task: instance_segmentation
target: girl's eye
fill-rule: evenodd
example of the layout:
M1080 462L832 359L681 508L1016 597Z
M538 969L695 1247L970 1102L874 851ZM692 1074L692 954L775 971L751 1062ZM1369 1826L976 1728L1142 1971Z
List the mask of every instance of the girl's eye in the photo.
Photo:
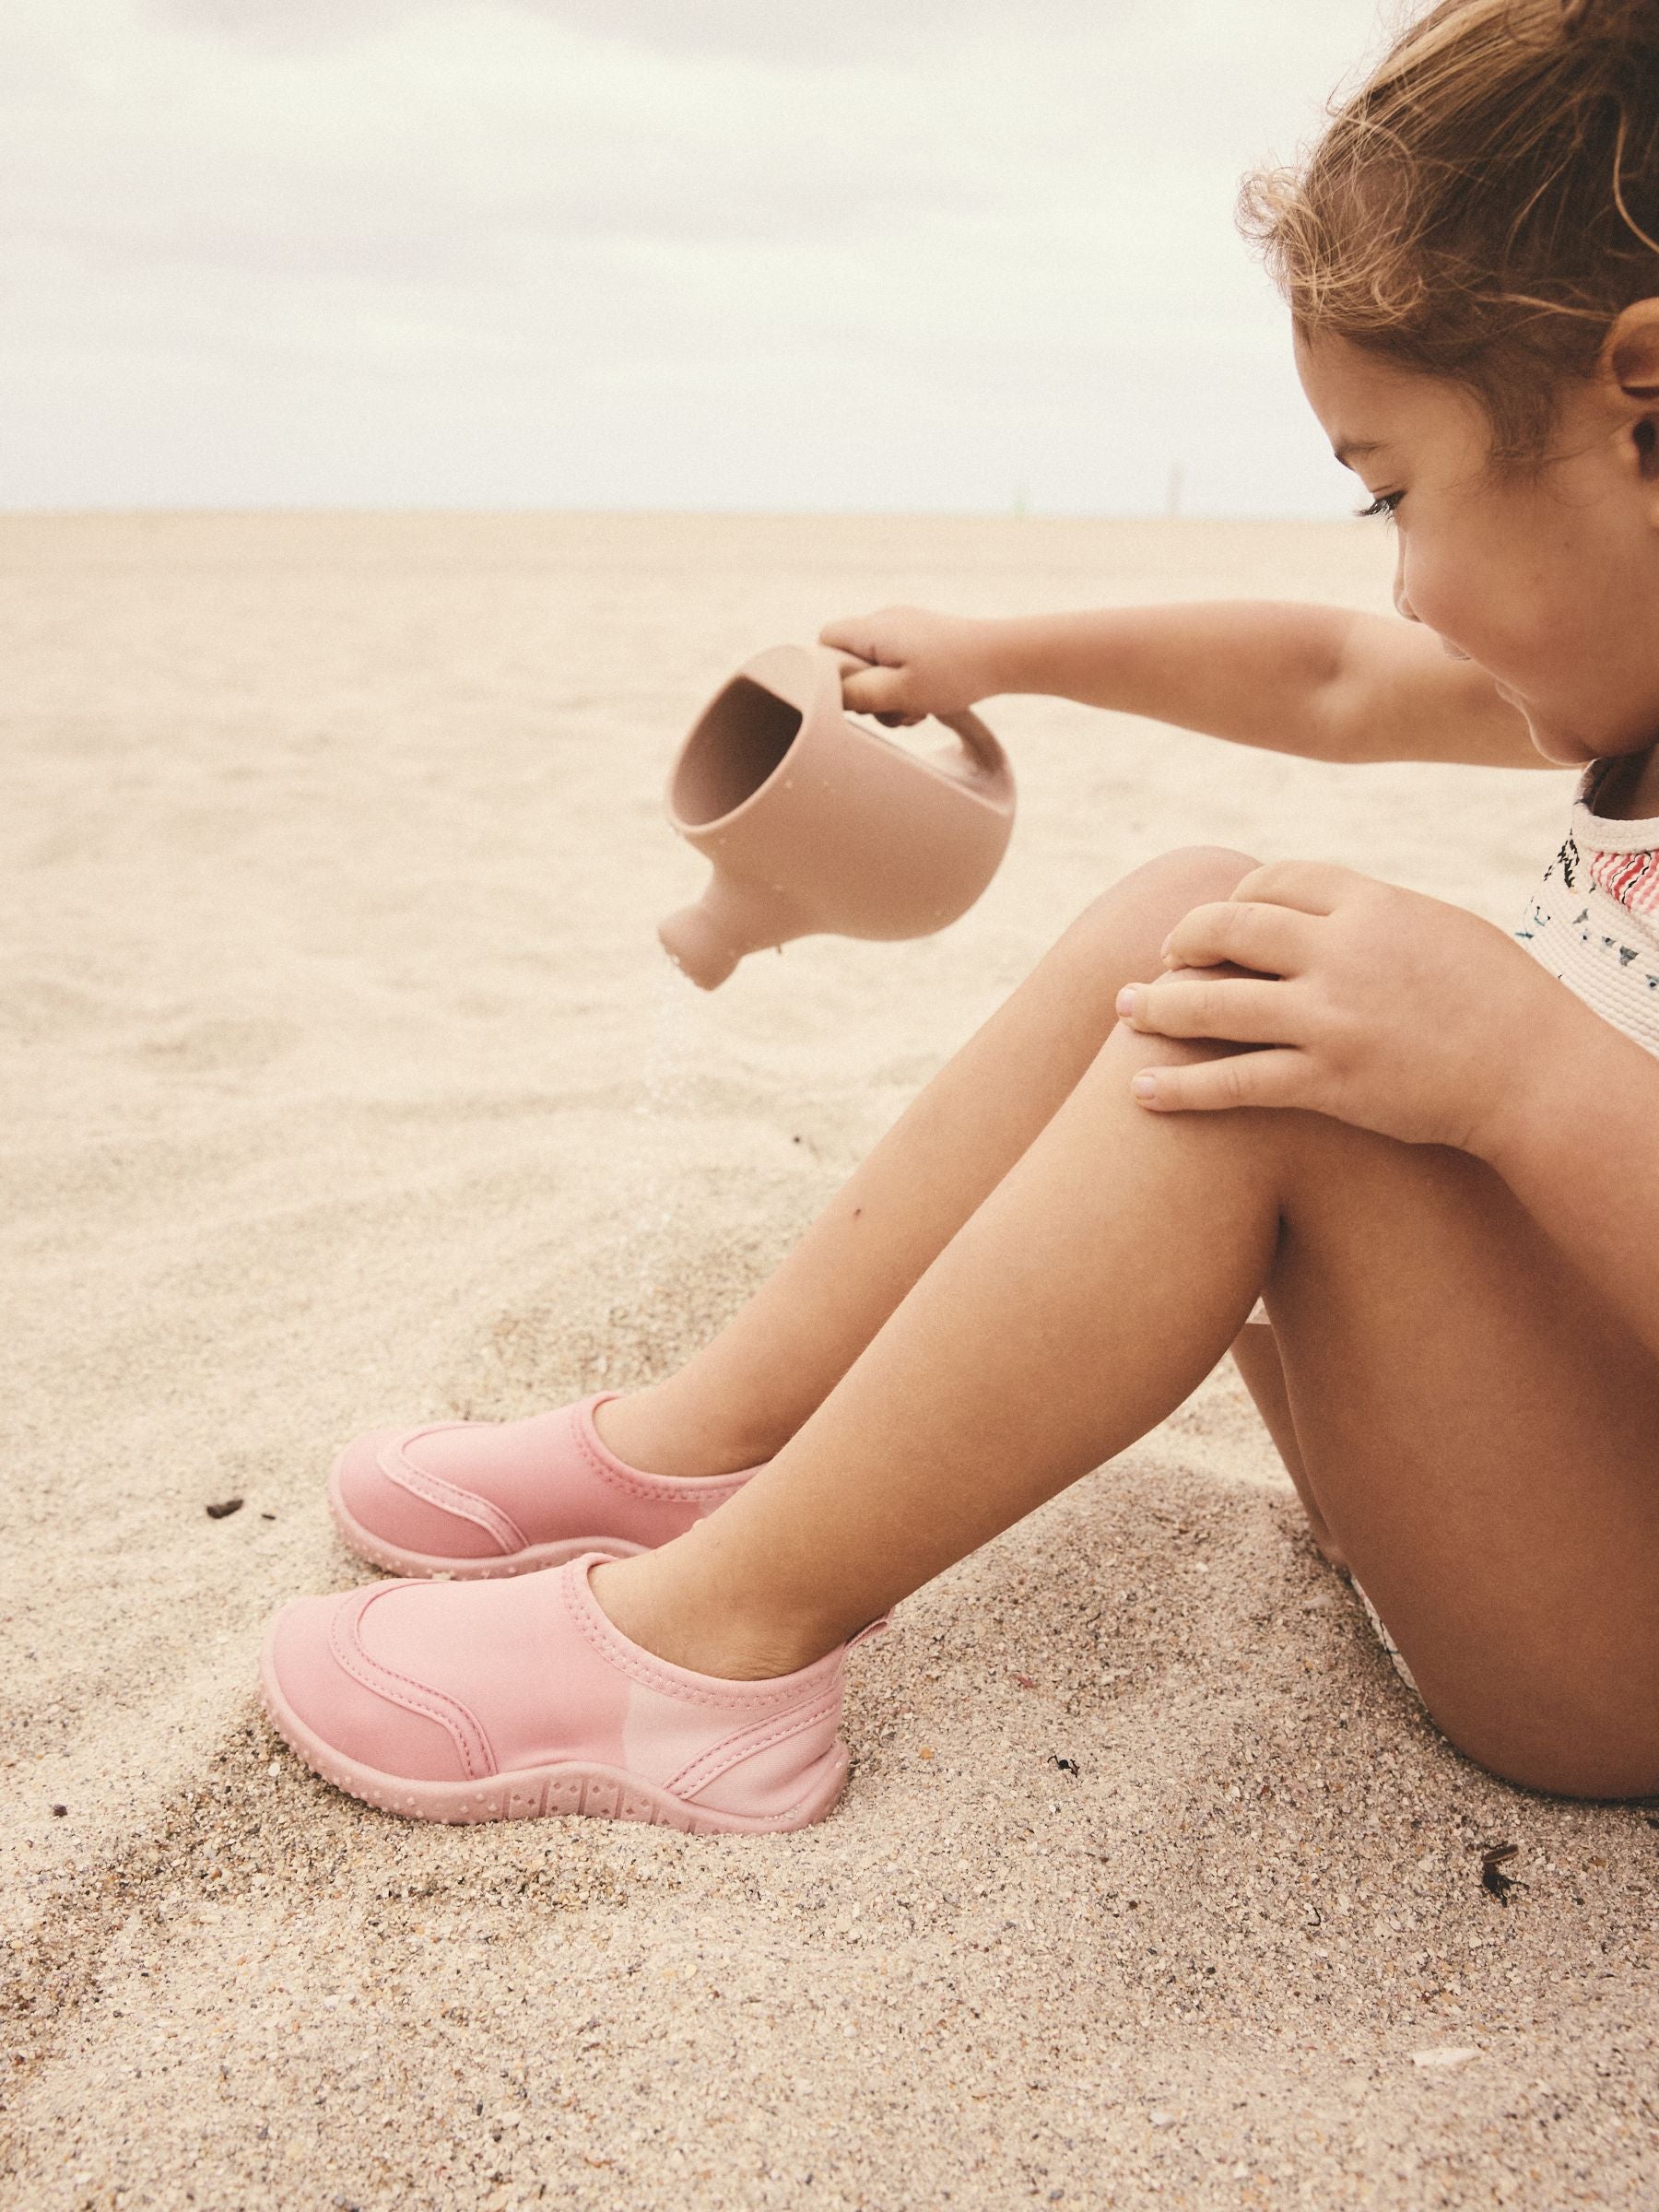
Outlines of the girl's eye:
M1405 495L1400 491L1377 496L1371 503L1356 511L1357 515L1361 519L1371 519L1392 515L1396 510Z

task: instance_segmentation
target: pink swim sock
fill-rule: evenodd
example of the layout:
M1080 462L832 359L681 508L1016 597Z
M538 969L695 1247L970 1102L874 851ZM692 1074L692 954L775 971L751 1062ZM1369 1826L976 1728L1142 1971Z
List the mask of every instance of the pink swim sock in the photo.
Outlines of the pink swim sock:
M378 1807L412 1818L463 1822L574 1813L655 1821L695 1831L764 1832L799 1828L824 1817L842 1792L849 1759L839 1735L845 1652L886 1622L880 1620L808 1667L766 1681L729 1681L683 1669L631 1643L603 1613L587 1581L599 1555L585 1554L561 1568L502 1582L392 1582L285 1606L270 1624L261 1665L265 1701L275 1725L296 1752L324 1778Z
M328 1478L329 1502L344 1542L359 1557L404 1576L493 1577L555 1566L590 1550L618 1558L661 1546L705 1517L749 1480L758 1468L711 1477L665 1477L629 1467L604 1443L594 1423L594 1409L620 1393L601 1393L551 1412L507 1423L449 1422L406 1430L381 1430L359 1438L342 1453Z

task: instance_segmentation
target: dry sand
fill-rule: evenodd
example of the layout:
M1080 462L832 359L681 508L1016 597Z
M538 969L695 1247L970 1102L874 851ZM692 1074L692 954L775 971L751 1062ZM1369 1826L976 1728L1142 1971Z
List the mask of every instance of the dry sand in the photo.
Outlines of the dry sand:
M854 1663L850 1792L828 1824L792 1838L729 1842L581 1820L466 1830L399 1824L334 1794L278 1750L251 1696L260 1623L277 1600L356 1578L327 1526L319 1482L339 1440L395 1417L507 1416L663 1371L733 1309L916 1088L1093 893L1143 856L1193 840L1338 857L1509 918L1558 832L1559 778L1398 768L1337 771L1033 700L993 710L1021 774L1023 817L1004 873L963 924L910 947L814 940L754 962L706 1000L667 972L652 931L703 875L659 818L664 766L702 697L746 652L895 597L982 611L1241 592L1385 603L1387 541L1357 526L1129 525L1039 521L299 517L10 520L2 525L6 1371L4 1912L13 1980L6 2201L32 2206L1651 2206L1659 2195L1652 1932L1659 1835L1642 1810L1538 1800L1493 1783L1440 1742L1386 1665L1348 1590L1317 1559L1230 1366L1145 1443L919 1595ZM1507 1907L1480 1888L1478 1844L1518 1843Z

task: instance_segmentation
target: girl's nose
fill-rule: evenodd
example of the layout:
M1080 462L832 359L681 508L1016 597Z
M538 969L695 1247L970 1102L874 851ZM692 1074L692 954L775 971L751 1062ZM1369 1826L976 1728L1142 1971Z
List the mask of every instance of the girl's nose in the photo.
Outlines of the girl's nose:
M1393 598L1396 612L1402 618L1415 622L1418 619L1406 589L1404 558L1404 550L1402 547L1397 560L1393 587Z

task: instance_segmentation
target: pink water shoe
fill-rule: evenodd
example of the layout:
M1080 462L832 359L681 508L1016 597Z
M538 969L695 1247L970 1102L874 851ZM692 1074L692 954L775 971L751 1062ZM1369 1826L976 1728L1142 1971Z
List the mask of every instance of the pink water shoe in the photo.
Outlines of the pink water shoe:
M756 1469L712 1477L669 1477L629 1468L606 1448L594 1425L594 1409L620 1394L609 1391L549 1413L507 1423L449 1421L406 1431L372 1431L346 1447L329 1476L328 1495L335 1520L348 1548L372 1564L404 1576L495 1577L555 1566L594 1549L618 1557L660 1547L711 1512L747 1481Z
M768 1832L800 1828L827 1815L842 1791L849 1758L837 1732L842 1706L844 1644L806 1668L771 1680L728 1681L691 1672L653 1655L621 1635L597 1605L587 1578L601 1555L588 1554L557 1569L502 1583L399 1581L288 1604L271 1621L261 1663L265 1702L276 1727L303 1760L328 1782L385 1811L452 1823L577 1813L656 1822L692 1831Z

